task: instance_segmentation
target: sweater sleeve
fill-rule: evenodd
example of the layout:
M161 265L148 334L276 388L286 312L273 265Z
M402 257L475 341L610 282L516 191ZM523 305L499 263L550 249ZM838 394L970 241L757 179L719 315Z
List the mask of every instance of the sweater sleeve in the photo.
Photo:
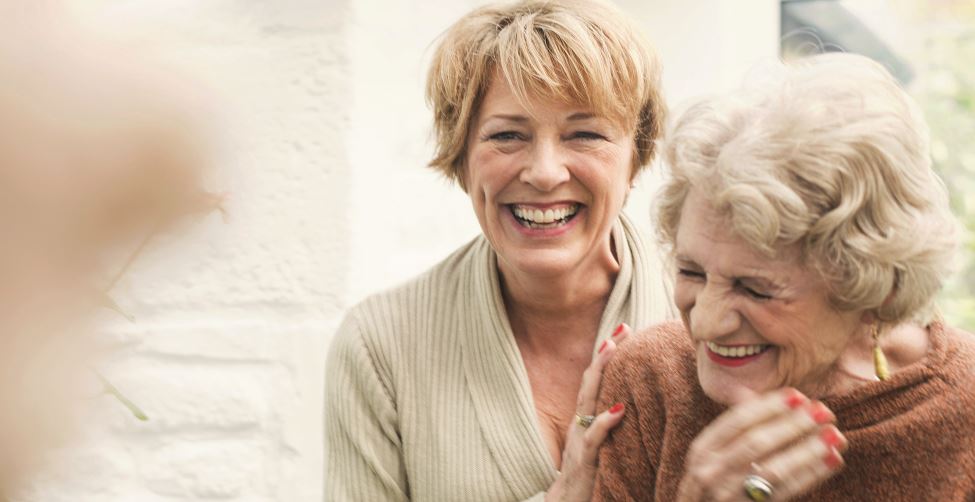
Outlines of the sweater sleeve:
M614 359L606 369L601 386L598 409L605 409L616 403L624 403L626 412L621 422L612 432L599 450L598 465L592 502L615 501L654 500L656 480L656 463L657 441L649 440L646 434L647 421L656 422L659 409L654 402L637 398L631 384L635 382L643 386L653 386L653 382L643 380L647 375L628 375L630 370L640 367L641 361L625 356Z
M374 355L369 349L353 309L342 323L331 344L326 362L325 431L326 501L409 501L409 489L403 460L396 407L391 390L383 384Z

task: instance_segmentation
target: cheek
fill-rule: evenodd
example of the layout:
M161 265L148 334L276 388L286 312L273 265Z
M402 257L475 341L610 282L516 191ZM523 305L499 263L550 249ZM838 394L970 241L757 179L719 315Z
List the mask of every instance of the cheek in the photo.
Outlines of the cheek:
M831 364L839 354L837 346L838 337L828 319L821 316L802 315L783 309L768 309L759 314L753 315L753 321L761 334L770 342L781 347L778 365L783 375L790 375L789 380L794 382L802 379L811 372L818 372L820 368Z
M468 159L466 170L468 192L475 201L479 198L496 195L501 188L509 183L512 173L505 167L512 162L505 162L505 156L495 151L483 149L472 153Z
M807 322L804 316L797 315L788 309L762 306L756 306L749 309L747 315L758 332L771 343L779 346L788 351L803 351L812 346L815 338L811 330L814 326Z
M678 276L675 284L673 298L675 306L680 310L682 314L689 314L690 309L694 305L698 287Z
M574 177L596 195L601 195L611 201L622 201L629 187L632 170L630 154L621 149L605 148L581 154L573 159L571 165L577 166L573 173Z

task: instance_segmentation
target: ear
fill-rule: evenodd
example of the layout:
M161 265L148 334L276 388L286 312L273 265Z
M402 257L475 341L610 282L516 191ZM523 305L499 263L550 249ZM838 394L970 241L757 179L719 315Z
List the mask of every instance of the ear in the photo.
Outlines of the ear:
M861 321L865 324L874 324L872 323L882 322L877 314L877 309L864 310L861 316ZM881 307L889 305L895 297L897 290L896 285L890 292L881 304Z
M866 325L870 325L876 323L879 319L874 310L866 310L861 313L860 319L862 323Z

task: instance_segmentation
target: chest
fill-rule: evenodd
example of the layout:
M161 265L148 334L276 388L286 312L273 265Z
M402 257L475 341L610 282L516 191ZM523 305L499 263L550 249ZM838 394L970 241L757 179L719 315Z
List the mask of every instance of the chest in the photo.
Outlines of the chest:
M535 410L542 438L556 468L560 470L562 453L568 428L575 415L579 389L582 382L582 376L588 365L588 361L565 360L534 360L530 358L525 361L529 381L532 391Z

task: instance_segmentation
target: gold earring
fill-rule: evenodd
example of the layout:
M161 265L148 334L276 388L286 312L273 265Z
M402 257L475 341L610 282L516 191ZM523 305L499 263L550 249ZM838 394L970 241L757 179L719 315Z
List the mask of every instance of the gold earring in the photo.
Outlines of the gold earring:
M887 360L880 346L879 339L880 334L879 323L875 323L872 327L872 331L871 335L874 342L873 356L876 376L880 381L884 381L889 378L890 374Z

